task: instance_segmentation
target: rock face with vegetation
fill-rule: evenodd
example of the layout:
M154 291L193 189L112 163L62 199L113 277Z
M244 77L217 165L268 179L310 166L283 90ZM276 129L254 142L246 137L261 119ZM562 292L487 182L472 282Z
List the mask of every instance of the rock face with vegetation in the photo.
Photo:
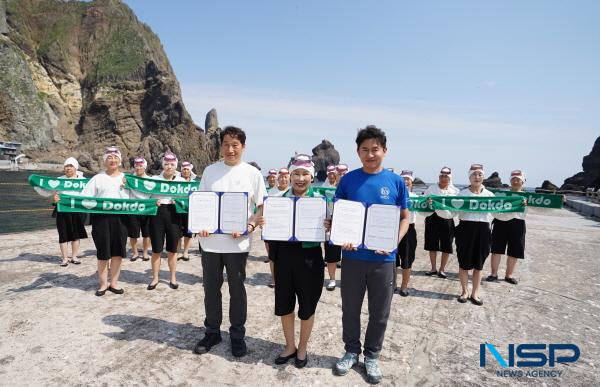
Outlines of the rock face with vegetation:
M159 40L149 27L139 21L130 9L119 0L74 1L44 0L0 0L6 9L7 33L0 33L0 139L22 142L25 153L34 160L60 162L70 155L77 157L83 167L91 172L99 170L104 146L115 145L120 148L125 160L141 155L148 160L150 170L160 170L160 159L165 151L169 150L177 154L181 160L191 160L199 171L218 157L218 127L208 132L194 124L183 103L179 85ZM211 112L215 122L217 112Z
M312 149L312 159L315 165L316 180L321 181L325 181L327 175L326 170L329 165L336 165L340 163L340 158L339 153L331 142L325 139L323 139L321 143L316 146Z

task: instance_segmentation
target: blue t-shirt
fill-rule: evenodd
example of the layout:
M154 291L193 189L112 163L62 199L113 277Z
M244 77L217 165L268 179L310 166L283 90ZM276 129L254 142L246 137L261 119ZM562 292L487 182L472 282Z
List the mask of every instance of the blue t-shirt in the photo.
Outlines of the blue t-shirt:
M395 173L385 169L378 173L374 174L365 173L362 169L356 169L343 176L338 185L335 196L339 199L343 199L364 202L371 204L387 204L400 206L403 209L408 208L408 193L403 178ZM353 259L371 261L395 261L395 254L391 254L387 256L375 253L375 251L366 249L359 249L356 251L342 251L342 255L344 259Z

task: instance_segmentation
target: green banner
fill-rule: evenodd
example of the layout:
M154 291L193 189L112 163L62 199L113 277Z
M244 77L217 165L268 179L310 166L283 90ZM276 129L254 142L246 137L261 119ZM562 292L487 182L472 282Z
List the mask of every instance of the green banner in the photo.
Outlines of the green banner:
M426 196L417 198L411 198L413 210L420 211L432 211L431 207L426 200L431 198L433 210L443 210L469 212L482 212L493 213L516 212L522 212L526 209L522 197L518 196L510 197L487 197L465 196Z
M190 198L187 197L183 198L175 198L173 199L177 213L188 213L189 207L189 199Z
M332 202L335 196L335 193L337 188L333 187L318 187L312 186L313 191L318 193L326 198L327 202Z
M29 176L28 181L30 185L51 191L81 191L85 186L90 179L84 178L73 179L67 178L62 178L32 174Z
M177 196L186 196L191 192L199 190L199 181L186 182L178 181L168 181L149 178L144 178L129 174L125 174L127 188L150 194Z
M427 203L428 196L419 196L415 197L409 197L409 205L408 207L409 211L418 212L433 212L435 209L434 210L433 205L434 204L430 205Z
M157 201L154 199L123 199L103 198L87 197L64 195L60 195L60 199L58 203L58 212L82 212L87 213L110 214L150 215L156 215L157 209Z
M524 197L527 201L527 205L531 207L551 208L558 209L563 208L563 195L553 194L547 194L528 192L517 192L504 190L492 189L488 189L492 192L497 196L517 196Z

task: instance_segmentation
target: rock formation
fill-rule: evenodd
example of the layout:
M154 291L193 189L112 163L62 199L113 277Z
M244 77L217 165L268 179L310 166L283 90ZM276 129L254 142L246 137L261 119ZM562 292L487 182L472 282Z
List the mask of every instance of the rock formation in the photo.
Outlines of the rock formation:
M555 191L559 190L559 187L558 187L548 180L544 180L541 186L536 188L536 192L543 192L541 193L548 191Z
M600 137L598 137L595 142L591 151L588 155L583 157L582 167L583 171L578 173L571 177L566 179L560 189L563 190L574 190L583 191L589 188L593 188L596 190L600 188Z
M498 172L494 172L486 179L484 179L483 183L485 187L490 188L502 188L503 184L500 177Z
M140 154L147 159L151 173L160 169L160 160L165 151L169 150L177 154L180 159L192 161L199 173L218 156L218 123L215 110L209 112L212 126L206 132L194 124L183 103L179 85L159 40L149 27L139 21L130 9L119 0L72 1L48 0L5 0L8 34L0 34L0 139L22 142L24 152L35 161L60 162L70 155L77 157L82 167L93 173L101 168L101 156L105 146L114 145L119 147L126 161Z
M340 163L340 157L338 152L330 141L323 139L321 143L312 149L312 159L315 165L316 180L323 182L326 178L326 172L327 166L332 165L336 165Z

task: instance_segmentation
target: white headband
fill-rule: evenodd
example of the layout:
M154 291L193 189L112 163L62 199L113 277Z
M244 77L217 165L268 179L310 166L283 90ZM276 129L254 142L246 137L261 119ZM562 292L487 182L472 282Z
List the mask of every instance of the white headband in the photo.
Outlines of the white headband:
M79 164L77 160L73 157L70 157L66 159L63 165L65 166L70 165L72 165L77 171L79 167Z

